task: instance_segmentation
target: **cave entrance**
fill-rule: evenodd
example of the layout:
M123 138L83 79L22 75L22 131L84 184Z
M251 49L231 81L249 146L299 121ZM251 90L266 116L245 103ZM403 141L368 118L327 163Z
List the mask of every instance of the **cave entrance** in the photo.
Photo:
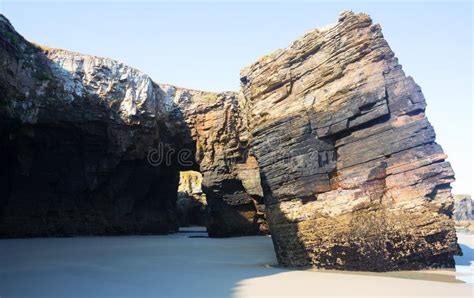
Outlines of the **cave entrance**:
M202 183L203 177L201 173L197 171L189 170L187 171L180 171L180 175L177 196L177 210L180 227L201 226L207 226L207 200L202 188Z

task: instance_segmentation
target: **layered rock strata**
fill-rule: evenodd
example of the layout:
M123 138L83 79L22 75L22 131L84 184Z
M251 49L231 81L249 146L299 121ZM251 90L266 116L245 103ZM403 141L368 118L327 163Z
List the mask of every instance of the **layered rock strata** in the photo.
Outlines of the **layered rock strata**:
M450 187L454 174L440 146L435 143L435 132L425 116L425 100L420 88L411 77L406 76L377 26L366 14L341 13L336 24L309 32L287 48L270 54L241 70L241 92L214 93L157 84L146 75L117 61L34 45L23 39L4 17L0 15L0 141L2 166L0 196L0 236L5 237L53 235L163 233L176 231L178 226L176 198L180 171L193 170L202 173L202 187L208 208L206 222L210 237L259 234L270 229L279 263L283 265L374 271L454 266L453 257L458 251L452 217L453 203Z
M91 56L32 44L17 33L5 17L0 16L1 36L0 107L2 162L2 179L0 235L5 237L26 236L93 234L167 233L177 230L176 198L180 170L201 170L204 176L204 191L208 192L209 208L209 234L220 237L260 233L263 217L255 200L262 202L258 171L247 158L244 133L240 138L240 122L236 92L213 93L156 84L151 78L137 70L110 59Z
M250 144L259 165L268 219L278 260L283 265L359 270L381 270L414 269L429 266L453 266L453 256L458 250L453 222L451 218L453 206L450 183L454 181L454 174L440 146L435 143L435 132L425 116L425 101L420 88L411 77L406 76L383 36L379 25L375 25L366 14L341 13L337 23L326 28L313 30L286 48L264 57L241 71L241 88L251 140Z
M215 93L184 89L166 85L161 85L169 101L174 103L174 108L170 113L175 120L170 122L177 126L170 126L170 130L180 132L180 139L184 141L181 147L192 151L196 162L203 177L202 186L208 205L208 213L207 224L208 232L211 237L220 237L244 235L254 235L268 232L263 210L263 194L260 184L260 177L255 159L248 150L248 134L241 113L237 94L233 92Z

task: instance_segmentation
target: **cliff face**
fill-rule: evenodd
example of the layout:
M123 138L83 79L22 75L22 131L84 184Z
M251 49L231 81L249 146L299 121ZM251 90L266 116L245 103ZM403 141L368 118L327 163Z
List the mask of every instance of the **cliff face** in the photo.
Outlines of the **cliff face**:
M219 237L265 233L270 228L278 260L283 265L362 270L385 270L443 266L453 266L453 256L458 250L452 217L453 203L450 187L454 174L440 146L436 144L434 131L424 114L425 101L418 84L405 75L385 40L378 25L373 25L368 15L346 12L330 27L311 31L287 48L268 55L241 71L241 92L214 93L157 84L146 75L114 60L36 46L23 39L4 17L0 15L0 123L0 140L2 169L0 195L0 235L4 237L21 236L138 233L166 233L176 231L178 224L176 199L180 171L193 170L202 173L202 187L207 203L206 221L210 237Z
M259 233L263 216L257 209L255 199L262 199L257 168L248 165L238 108L236 92L213 93L156 84L146 74L113 60L34 45L23 39L3 16L0 20L1 32L0 112L2 157L2 182L0 236L74 235L79 234L165 233L177 231L176 198L180 170L194 169L202 172L210 209L209 234L216 236L227 236ZM249 174L241 177L237 172L237 168Z
M454 181L454 174L440 146L434 142L435 134L424 113L425 101L420 89L413 80L405 75L385 40L378 25L374 25L366 14L342 13L336 24L325 29L310 32L287 48L268 55L241 72L242 91L251 140L250 145L254 151L261 174L268 219L279 263L287 265L311 265L326 268L366 270L410 269L428 266L453 266L452 256L457 250L455 230L451 218L453 203L449 184Z
M0 126L2 157L0 235L5 237L22 236L95 234L166 233L178 229L175 211L178 170L175 165L150 166L146 159L146 152L161 142L172 147L173 141L166 129L165 98L159 87L145 74L115 61L61 50L38 47L23 39L2 15L0 21L1 36L0 63L2 67L0 74L0 93L1 97Z
M186 140L181 148L187 149L192 153L203 177L202 187L206 197L209 209L207 223L208 232L211 237L219 237L243 235L252 235L266 232L266 224L263 212L263 195L260 185L259 172L254 157L249 155L247 130L243 122L237 94L233 92L215 93L184 89L166 85L161 85L170 101L174 103L174 108L171 112L178 125L174 127L170 126L171 130L181 132L179 139Z

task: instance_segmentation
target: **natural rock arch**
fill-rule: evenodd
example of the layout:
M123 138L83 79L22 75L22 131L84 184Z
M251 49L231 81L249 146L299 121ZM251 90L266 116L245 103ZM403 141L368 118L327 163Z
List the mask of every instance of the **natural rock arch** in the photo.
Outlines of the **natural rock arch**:
M241 71L241 92L212 93L157 84L146 75L117 61L34 45L22 38L1 15L0 128L1 163L0 235L4 237L93 234L167 233L177 231L176 199L179 171L193 169L203 173L203 187L210 208L209 235L215 237L261 233L265 228L261 210L264 198L269 225L279 263L286 265L310 265L327 268L366 270L407 269L454 265L453 256L458 250L452 216L452 198L449 185L454 179L454 174L440 146L434 142L434 131L424 115L425 101L420 89L410 77L406 77L377 25L367 15L344 12L334 26L311 31L287 48L272 53ZM193 158L184 164L179 154L170 154L170 159L150 160L150 152L157 154L188 152Z

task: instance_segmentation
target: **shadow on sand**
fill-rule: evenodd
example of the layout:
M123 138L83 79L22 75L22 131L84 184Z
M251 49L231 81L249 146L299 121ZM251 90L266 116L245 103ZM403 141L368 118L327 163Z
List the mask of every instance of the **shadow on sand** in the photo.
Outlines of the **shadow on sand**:
M474 262L474 249L464 244L460 244L463 254L463 256L459 256L455 257L456 266L457 265L466 266L470 266L472 262L473 264Z
M280 273L286 271L268 266L276 263L271 242L266 236L218 239L208 238L195 238L200 235L205 237L207 233L186 232L163 236L90 237L17 239L0 240L0 287L2 296L43 297L125 297L232 297L235 293L235 286L243 280Z

